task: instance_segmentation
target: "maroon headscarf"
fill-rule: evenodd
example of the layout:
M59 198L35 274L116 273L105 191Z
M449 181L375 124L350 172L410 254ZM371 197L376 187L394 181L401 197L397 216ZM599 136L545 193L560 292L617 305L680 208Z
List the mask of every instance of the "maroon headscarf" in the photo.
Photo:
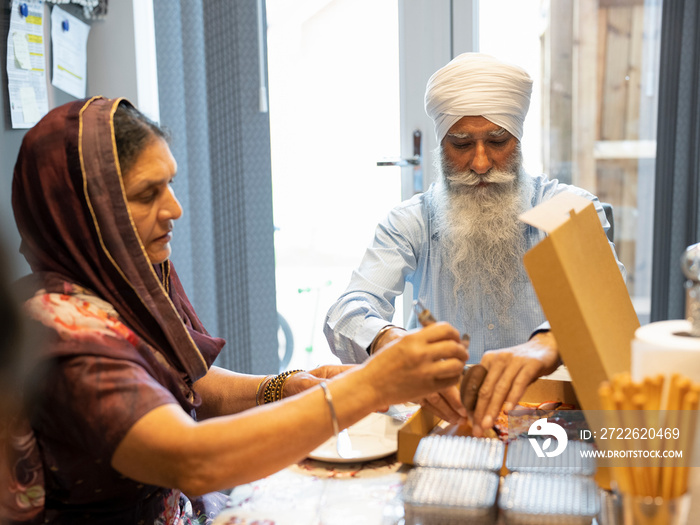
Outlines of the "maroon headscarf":
M224 340L209 336L196 315L169 261L155 266L151 264L133 224L126 201L114 134L113 116L119 103L129 103L124 100L96 97L60 106L50 112L25 135L15 168L12 191L12 201L16 222L22 238L21 250L31 267L38 286L54 292L64 282L77 284L93 292L113 306L127 325L180 369L194 382L205 374L224 344Z

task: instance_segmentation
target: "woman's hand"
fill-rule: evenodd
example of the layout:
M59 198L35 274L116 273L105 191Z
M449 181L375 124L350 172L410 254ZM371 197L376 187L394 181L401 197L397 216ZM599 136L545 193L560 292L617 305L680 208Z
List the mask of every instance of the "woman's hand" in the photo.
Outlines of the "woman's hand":
M367 361L361 365L363 374L367 377L367 387L374 389L380 403L386 406L422 398L434 392L445 389L458 383L468 356L468 351L461 341L459 332L449 324L441 322L416 331L412 331L382 347Z
M454 385L438 391L434 392L423 398L414 400L428 409L440 418L453 424L461 424L467 419L467 412L462 403L458 385ZM406 336L408 332L404 328L394 327L385 332L376 342L376 348L380 349L390 343ZM468 338L461 341L468 351L469 340Z
M444 420L452 424L459 425L467 420L467 413L466 409L462 403L459 387L454 385L430 394L419 401L422 407L429 409L432 413Z
M292 396L319 384L323 380L332 378L348 370L355 368L358 365L328 365L319 367L310 371L306 371L295 373L285 382L284 387L283 397L287 397Z
M126 476L144 483L178 488L191 495L199 495L259 479L301 459L334 434L331 405L339 428L347 428L373 411L395 404L426 396L431 392L456 384L461 375L467 352L456 330L446 323L438 323L417 332L413 332L385 347L361 365L329 366L295 374L288 378L285 391L300 391L326 379L331 403L319 387L262 407L204 421L195 421L178 404L165 404L150 411L133 424L112 456L112 467ZM238 404L251 401L261 378L216 369L201 386L208 392L241 392L236 388L221 388L222 383L233 385L241 381L245 392ZM234 402L224 397L216 403L217 408L230 408Z

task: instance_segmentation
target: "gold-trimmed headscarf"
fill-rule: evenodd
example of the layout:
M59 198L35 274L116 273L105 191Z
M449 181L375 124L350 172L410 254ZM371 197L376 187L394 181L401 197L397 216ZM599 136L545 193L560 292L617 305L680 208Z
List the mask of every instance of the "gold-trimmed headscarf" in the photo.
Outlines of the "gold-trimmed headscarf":
M119 104L130 104L126 100L96 97L66 104L51 111L25 135L14 172L12 201L16 222L22 239L21 250L30 265L39 286L49 291L61 289L60 282L75 284L87 289L113 306L124 323L194 382L205 374L223 345L223 340L209 336L196 315L169 262L154 267L150 262L133 223L125 196L113 128L113 116Z

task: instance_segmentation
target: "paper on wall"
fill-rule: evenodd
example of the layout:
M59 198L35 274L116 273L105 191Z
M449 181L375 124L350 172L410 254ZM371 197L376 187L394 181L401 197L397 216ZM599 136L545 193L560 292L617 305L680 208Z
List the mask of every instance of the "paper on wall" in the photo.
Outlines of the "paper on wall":
M30 86L20 87L20 98L22 106L23 117L25 122L38 122L40 116L37 105L34 89Z
M87 43L90 26L57 6L52 8L51 19L51 32L53 60L52 84L56 87L77 98L82 98L86 97Z
M31 64L31 58L28 45L27 34L22 31L15 31L12 35L14 50L14 55L18 65L21 69L30 70L32 69Z
M43 14L44 6L42 0L12 0L10 4L10 26L8 34L6 63L8 78L8 88L12 128L30 128L44 115L48 112L48 98L45 66L45 47L43 33ZM27 16L23 16L19 11L22 4L27 5Z

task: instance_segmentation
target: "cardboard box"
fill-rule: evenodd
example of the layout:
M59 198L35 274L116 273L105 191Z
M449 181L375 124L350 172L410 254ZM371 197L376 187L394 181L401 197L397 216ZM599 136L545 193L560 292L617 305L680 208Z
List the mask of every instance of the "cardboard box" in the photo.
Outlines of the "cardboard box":
M524 264L557 341L561 358L568 368L581 408L585 410L597 410L602 409L598 395L599 384L616 374L630 371L630 346L639 322L623 279L593 204L587 199L571 193L565 192L522 214L521 220L547 232L548 236L524 255Z
M398 443L397 460L403 463L413 464L413 459L420 440L432 432L439 433L454 433L458 429L453 425L448 425L428 410L420 409L398 430ZM538 379L529 386L521 398L522 402L535 402L558 401L579 406L577 398L571 383L571 379L566 367L562 366L552 374ZM445 432L435 427L442 423L444 426ZM461 432L460 435L468 435L468 432Z
M442 420L429 411L419 408L410 418L398 431L398 439L397 460L405 464L413 464L413 459L419 443L422 438L430 434L433 428Z

